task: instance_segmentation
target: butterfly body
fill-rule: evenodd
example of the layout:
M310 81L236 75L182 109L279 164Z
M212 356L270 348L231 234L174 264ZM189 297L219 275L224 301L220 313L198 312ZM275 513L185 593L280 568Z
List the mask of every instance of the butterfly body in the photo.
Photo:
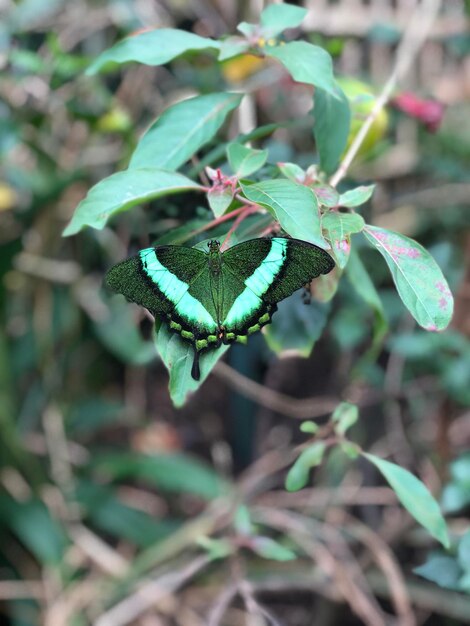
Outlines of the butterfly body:
M170 329L194 346L195 356L192 373L194 379L199 379L198 357L201 351L218 347L223 343L241 342L246 343L248 336L270 322L277 303L322 273L330 272L335 263L324 250L302 241L278 237L251 240L233 247L222 253L218 242L210 242L208 252L181 246L161 246L142 250L135 256L112 267L107 274L107 283L114 290L125 295L128 299L145 307L155 316L159 316L167 322Z

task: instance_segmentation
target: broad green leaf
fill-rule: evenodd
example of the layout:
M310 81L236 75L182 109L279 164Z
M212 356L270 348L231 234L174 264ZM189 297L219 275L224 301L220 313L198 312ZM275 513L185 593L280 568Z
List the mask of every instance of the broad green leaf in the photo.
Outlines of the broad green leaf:
M189 190L204 190L199 184L180 174L159 169L137 169L118 172L106 178L91 188L86 197L77 207L71 221L62 234L68 236L75 234L87 226L100 230L104 228L108 220L116 214L125 211L138 204L145 203L162 196Z
M331 244L334 255L341 270L347 265L351 249L350 236L353 233L357 233L363 230L365 223L362 217L356 213L343 213L335 211L330 211L322 216L322 226L326 233L326 238Z
M234 516L233 523L234 527L238 534L248 536L252 536L255 530L251 519L250 511L247 506L243 505L237 506Z
M339 206L350 208L354 208L363 204L369 200L373 194L376 185L370 185L368 186L361 186L350 190L340 195L339 202Z
M93 325L95 332L104 345L118 358L125 363L130 363L136 365L142 365L148 363L157 357L154 344L150 341L144 341L139 331L132 314L132 309L128 305L123 296L116 295L108 300L108 316L102 319L94 320Z
M331 186L327 184L316 184L309 185L315 194L319 203L324 206L331 208L338 206L339 198L339 194L336 189Z
M196 35L192 33L176 29L166 29L162 28L142 32L125 38L98 56L85 72L89 75L93 75L103 70L107 70L117 65L133 61L152 66L162 65L189 51L206 50L218 50L220 45L218 41Z
M313 131L321 170L329 175L335 171L339 163L340 158L346 147L350 131L351 117L350 109L348 100L341 88L336 84L336 97L330 93L321 89L315 89L313 113L314 118Z
M240 178L245 177L257 171L265 164L268 154L268 150L258 150L250 148L238 143L230 143L227 149L228 160L233 171Z
M333 75L332 62L330 55L322 48L304 41L296 41L287 43L283 45L264 48L266 55L276 59L281 62L296 82L311 84L329 93L334 97L338 97L337 86Z
M244 38L233 36L235 37L230 37L220 42L220 49L218 59L221 62L227 60L244 53L250 49L250 43Z
M257 24L253 24L246 22L242 22L237 25L237 30L247 37L248 38L250 38L256 34L260 31L259 27Z
M373 342L369 349L363 356L363 362L365 363L376 358L379 351L383 345L383 341L388 329L388 324L381 299L373 283L356 250L352 247L349 260L346 266L346 274L350 282L358 294L373 310L375 314L375 319L373 337Z
M196 541L197 545L206 551L211 560L224 559L235 552L235 545L228 539L215 539L205 536L201 536Z
M385 322L385 316L382 302L376 289L360 257L356 251L352 248L350 255L349 261L346 267L346 274L352 285L363 300L372 307Z
M278 304L278 310L271 323L266 327L264 335L269 347L277 354L287 352L307 358L310 354L315 343L321 335L326 324L330 307L324 304L313 301L307 305L303 302L301 295L298 291Z
M293 237L310 242L324 249L328 249L328 245L322 235L319 209L315 196L311 190L304 186L282 179L273 179L250 185L242 185L243 193L248 199L269 209L286 232Z
M296 491L302 489L306 484L308 480L311 468L318 466L322 462L326 446L323 441L316 441L305 449L302 452L290 469L286 478L285 486L288 491Z
M223 493L227 492L229 485L208 465L189 455L180 453L160 454L147 454L121 451L95 457L93 463L94 469L113 481L121 481L131 478L171 493L190 493L208 500L214 499Z
M251 539L249 546L255 553L264 558L279 561L287 561L294 560L298 557L292 550L284 546L271 538L262 536L258 536Z
M226 210L232 202L233 198L233 189L229 186L222 187L216 186L218 187L211 188L207 194L208 202L211 209L215 217L219 217L224 214Z
M341 435L345 434L349 428L357 422L359 415L358 407L355 405L348 402L342 402L337 406L332 415L332 420L335 424L335 431Z
M301 167L294 163L284 162L277 163L279 169L284 176L290 180L297 183L303 183L306 177L306 173Z
M309 434L315 434L317 433L319 429L319 425L314 422L310 420L309 420L302 422L302 423L299 428L300 428L301 432Z
M358 445L350 441L347 440L340 442L340 448L343 453L349 458L353 460L357 459L361 451Z
M266 37L275 37L286 29L299 27L307 13L306 9L289 4L283 3L278 4L270 4L263 10L260 17L260 21L262 28L263 35Z
M63 528L52 516L42 501L35 499L30 499L26 501L17 501L6 494L2 494L0 498L0 526L9 528L10 532L15 535L28 550L42 563L49 564L58 564L62 562L63 554L67 541Z
M385 229L367 225L363 231L371 244L375 246L385 259L390 270L397 290L403 302L420 326L427 330L436 331L445 329L451 320L453 309L453 298L446 281L439 267L430 254L417 242L403 235Z
M395 464L363 451L362 455L377 467L394 491L401 503L416 520L447 549L450 544L446 523L438 504L425 485L416 477L407 470Z
M66 421L67 433L72 435L72 438L76 438L80 439L84 436L89 437L104 427L121 423L127 419L127 413L124 404L115 401L111 401L97 395L98 396L84 397L79 401L75 401L70 407L66 414Z
M212 139L224 122L228 114L239 105L243 95L226 92L197 96L180 102L166 109L158 119L153 123L140 140L133 154L129 165L131 169L147 167L156 167L169 170L176 170L193 156L198 150Z
M219 348L203 352L200 357L200 365L201 377L199 381L194 380L191 375L194 352L193 347L187 342L183 341L179 335L170 331L167 324L158 322L155 326L155 339L156 347L170 375L169 390L173 403L177 408L184 405L190 393L196 391L205 380L216 363L230 346L224 344Z
M441 587L448 589L457 590L460 577L462 572L456 559L450 556L436 554L430 556L424 564L413 569L414 573L430 581L435 583Z
M112 487L81 481L76 492L76 499L83 508L86 520L96 528L120 540L124 539L131 542L140 547L147 547L170 536L179 526L177 520L170 520L166 517L162 519L155 518L155 516L127 505L119 499L117 490Z

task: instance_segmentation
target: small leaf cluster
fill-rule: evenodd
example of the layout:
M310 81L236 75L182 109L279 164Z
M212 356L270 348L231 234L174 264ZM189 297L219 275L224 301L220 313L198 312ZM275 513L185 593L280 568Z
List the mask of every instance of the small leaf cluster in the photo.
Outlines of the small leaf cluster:
M346 438L346 433L360 419L357 405L342 401L336 408L332 414L329 422L324 426L320 428L313 422L307 421L301 425L302 432L313 434L313 441L306 444L287 474L285 484L287 491L296 491L305 487L309 479L311 469L320 466L328 450L337 446L352 460L360 456L375 466L392 489L401 503L414 518L434 537L446 548L450 547L450 542L446 524L438 504L425 485L415 476L407 470L394 463L362 450L360 446Z

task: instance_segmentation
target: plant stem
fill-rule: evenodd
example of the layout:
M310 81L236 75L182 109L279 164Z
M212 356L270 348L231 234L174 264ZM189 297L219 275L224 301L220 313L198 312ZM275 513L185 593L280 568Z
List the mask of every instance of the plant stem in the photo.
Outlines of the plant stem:
M413 13L398 49L395 64L390 76L377 99L373 108L361 127L338 169L329 181L334 188L344 178L377 116L388 102L398 82L407 71L426 39L441 6L443 0L423 0Z

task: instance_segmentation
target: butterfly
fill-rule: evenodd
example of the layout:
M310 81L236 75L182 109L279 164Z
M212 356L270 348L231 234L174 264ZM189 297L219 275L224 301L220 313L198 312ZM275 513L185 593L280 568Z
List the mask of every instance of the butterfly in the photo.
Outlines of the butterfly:
M169 328L194 346L194 359L191 374L196 381L200 379L199 357L201 352L234 342L247 343L248 336L270 323L278 303L321 274L329 273L335 265L330 255L315 245L296 239L276 237L249 240L221 252L219 242L214 240L209 242L207 251L177 245L165 245L143 249L138 254L111 267L106 276L106 283L114 291L122 294L129 300L145 307L155 316L160 316Z

